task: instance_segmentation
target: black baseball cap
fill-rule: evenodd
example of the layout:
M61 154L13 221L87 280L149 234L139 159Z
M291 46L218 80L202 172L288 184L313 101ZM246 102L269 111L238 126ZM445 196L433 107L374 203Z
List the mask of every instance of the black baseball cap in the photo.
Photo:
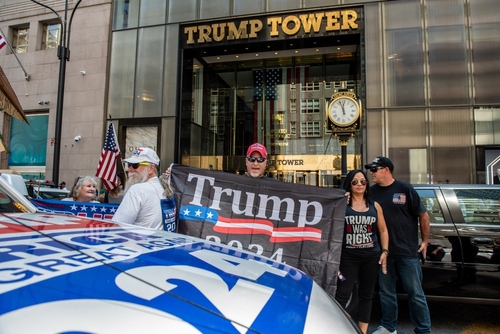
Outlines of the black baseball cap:
M394 170L394 166L392 162L389 158L381 156L377 156L371 163L365 165L365 169L369 169L373 167L388 167L391 172Z

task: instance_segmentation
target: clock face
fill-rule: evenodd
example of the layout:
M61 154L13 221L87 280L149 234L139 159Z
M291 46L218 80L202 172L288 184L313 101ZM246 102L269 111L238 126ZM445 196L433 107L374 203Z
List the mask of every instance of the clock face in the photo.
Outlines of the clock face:
M329 108L329 112L328 116L333 123L338 126L347 126L351 125L358 119L359 115L359 108L357 102L350 98L342 97L337 99L336 99L330 104Z

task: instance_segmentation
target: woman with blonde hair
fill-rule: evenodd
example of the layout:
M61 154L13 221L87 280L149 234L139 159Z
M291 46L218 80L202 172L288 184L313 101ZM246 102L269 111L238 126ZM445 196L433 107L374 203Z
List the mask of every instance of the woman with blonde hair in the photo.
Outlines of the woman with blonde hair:
M97 183L92 176L85 176L83 177L79 177L75 183L70 193L70 197L61 200L65 201L88 202L99 203L96 199L96 191Z

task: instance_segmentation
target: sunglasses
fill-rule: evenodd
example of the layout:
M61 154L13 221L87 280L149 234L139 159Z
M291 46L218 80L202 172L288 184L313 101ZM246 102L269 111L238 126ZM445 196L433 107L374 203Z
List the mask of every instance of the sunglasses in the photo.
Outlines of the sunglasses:
M129 167L132 167L134 169L138 169L140 165L141 166L149 166L150 164L151 163L143 162L139 162L141 163L137 163L129 164Z
M265 162L266 158L260 157L259 158L253 157L247 157L247 160L252 163L256 161L259 163Z
M364 186L367 185L367 181L364 179L360 180L353 180L351 181L351 185L357 185L359 183Z
M379 172L377 171L385 168L387 167L372 167L368 170L370 170L370 172L374 173Z

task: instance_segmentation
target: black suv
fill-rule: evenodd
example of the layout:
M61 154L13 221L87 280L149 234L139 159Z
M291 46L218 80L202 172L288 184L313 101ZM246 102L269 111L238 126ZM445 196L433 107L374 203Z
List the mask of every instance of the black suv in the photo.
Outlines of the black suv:
M414 185L428 211L431 224L431 229L426 259L423 259L424 289L428 298L439 299L451 298L462 301L483 303L500 304L500 186L488 185L468 185L432 184L430 185Z

